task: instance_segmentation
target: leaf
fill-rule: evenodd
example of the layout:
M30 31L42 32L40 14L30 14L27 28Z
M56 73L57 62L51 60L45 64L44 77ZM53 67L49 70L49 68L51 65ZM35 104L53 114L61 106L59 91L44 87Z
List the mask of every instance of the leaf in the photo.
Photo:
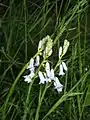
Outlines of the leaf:
M56 102L48 112L43 118L42 120L43 120L55 110L59 105L69 97L78 95L79 94L83 94L81 93L77 92L79 93L74 92L74 93L69 92L67 93L66 93Z
M89 107L90 103L90 85L89 85L86 93L85 104L83 105L87 106L88 105Z

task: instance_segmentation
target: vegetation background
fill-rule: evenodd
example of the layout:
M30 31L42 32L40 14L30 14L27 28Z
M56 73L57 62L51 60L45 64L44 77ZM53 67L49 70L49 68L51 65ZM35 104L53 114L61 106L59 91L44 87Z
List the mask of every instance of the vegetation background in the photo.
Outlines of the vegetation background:
M73 120L90 120L90 56L90 21L89 23L90 17L90 8L89 4L90 4L88 0L8 0L0 0L0 119L5 120ZM60 77L60 81L64 86L63 92L59 94L55 91L53 87L49 87L46 92L42 100L43 101L39 101L40 94L43 95L44 87L40 88L38 82L39 80L37 79L32 86L30 94L29 93L30 84L25 83L22 76L29 72L27 71L21 71L23 67L37 51L38 43L42 38L46 36L46 35L50 35L54 41L55 45L54 46L54 54L51 59L52 59L54 64L58 58L57 54L60 44L61 46L66 38L70 43L70 45L67 54L63 58L63 60L67 61L68 69L67 73L64 77ZM28 98L28 103L26 102ZM41 90L39 93L39 89Z

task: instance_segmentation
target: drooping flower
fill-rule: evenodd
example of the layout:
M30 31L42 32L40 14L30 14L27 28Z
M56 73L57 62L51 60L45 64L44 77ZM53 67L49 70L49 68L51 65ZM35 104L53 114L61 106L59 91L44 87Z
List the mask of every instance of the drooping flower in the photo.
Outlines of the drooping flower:
M37 66L38 67L40 63L40 56L38 56L40 55L36 56L36 61L35 66Z
M33 80L32 79L34 76L35 75L34 72L32 72L28 75L22 77L24 77L24 81L29 83Z
M62 92L63 86L60 82L58 78L56 76L54 79L54 84L55 88L58 92Z
M47 78L47 75L44 71L45 80L46 78L46 83L51 82L51 80L48 76Z
M62 76L65 74L63 70L67 71L67 67L65 63L66 62L62 62L59 67L59 75L63 75Z
M40 70L38 74L40 79L39 85L40 84L45 84L46 80L46 79L41 71Z
M29 69L29 70L34 72L35 68L34 67L34 59L32 57L30 60L29 66L26 68Z
M63 66L64 65L60 64L59 69L59 75L63 75L62 76L65 74L63 70Z
M52 80L54 79L54 70L52 68L50 71L50 65L47 61L46 63L46 69L45 67L46 73L48 78Z
M65 63L65 62L62 61L62 64L65 71L67 71L67 67Z
M54 70L52 68L50 72L49 78L52 80L54 79Z

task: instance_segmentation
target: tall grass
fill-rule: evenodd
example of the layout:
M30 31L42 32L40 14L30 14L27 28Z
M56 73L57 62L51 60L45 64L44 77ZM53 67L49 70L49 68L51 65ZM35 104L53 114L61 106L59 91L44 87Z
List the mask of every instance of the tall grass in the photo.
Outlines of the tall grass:
M88 27L88 15L87 17L88 11L88 0L79 0L75 1L71 0L63 1L65 0L51 0L29 1L25 0L21 1L21 0L17 1L11 0L9 2L5 1L1 2L0 5L1 6L0 10L1 12L0 17L0 92L0 119L5 120L19 120L17 119L26 120L70 120L74 119L75 120L90 120L89 106L90 104L89 100L90 84L89 79L90 75L89 62L89 37L87 33L89 28ZM57 60L57 53L59 48L63 43L66 38L70 43L70 45L67 54L63 58L66 62L67 60L68 70L65 76L59 77L60 81L64 86L63 91L59 94L53 88L52 84L47 84L44 86L39 84L39 79L35 77L32 83L28 84L23 81L23 75L27 74L26 68L31 57L36 56L38 45L39 40L46 36L46 35L50 35L54 42L53 49L54 55L49 59L53 61L53 67ZM43 60L39 68L39 70L41 66L43 62Z

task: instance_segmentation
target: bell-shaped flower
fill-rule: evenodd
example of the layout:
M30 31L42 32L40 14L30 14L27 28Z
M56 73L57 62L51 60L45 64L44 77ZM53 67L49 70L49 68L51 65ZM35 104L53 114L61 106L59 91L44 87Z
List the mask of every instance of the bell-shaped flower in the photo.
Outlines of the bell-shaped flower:
M59 59L62 54L62 47L60 45L59 52Z
M65 74L63 70L63 66L64 65L60 64L59 69L59 75L63 75L62 76Z
M29 83L32 82L32 79L34 76L35 75L34 72L32 72L28 75L22 77L24 77L24 81Z
M47 74L45 72L44 75L46 79L46 83L51 82L51 80L48 76L47 78Z
M64 70L67 71L67 67L65 63L66 62L62 62L59 67L59 75L62 75L63 77L64 73L65 75Z
M50 71L50 65L47 61L46 63L46 69L45 67L46 73L48 78L52 80L54 79L54 70L52 68Z
M50 74L50 65L47 61L46 63L46 66L45 68L48 78Z
M54 79L54 84L55 88L58 92L62 92L63 86L60 82L58 78L56 76Z
M35 68L34 67L34 59L32 57L30 60L29 66L26 68L29 69L29 70L34 72Z
M67 71L67 67L65 63L66 62L62 62L63 67L65 71Z
M40 84L45 84L46 80L46 79L41 71L40 70L38 74L40 79L39 85Z
M35 66L37 66L38 67L40 63L40 56L38 56L40 55L36 56L36 61Z
M52 80L54 79L54 70L52 68L50 72L49 78Z

